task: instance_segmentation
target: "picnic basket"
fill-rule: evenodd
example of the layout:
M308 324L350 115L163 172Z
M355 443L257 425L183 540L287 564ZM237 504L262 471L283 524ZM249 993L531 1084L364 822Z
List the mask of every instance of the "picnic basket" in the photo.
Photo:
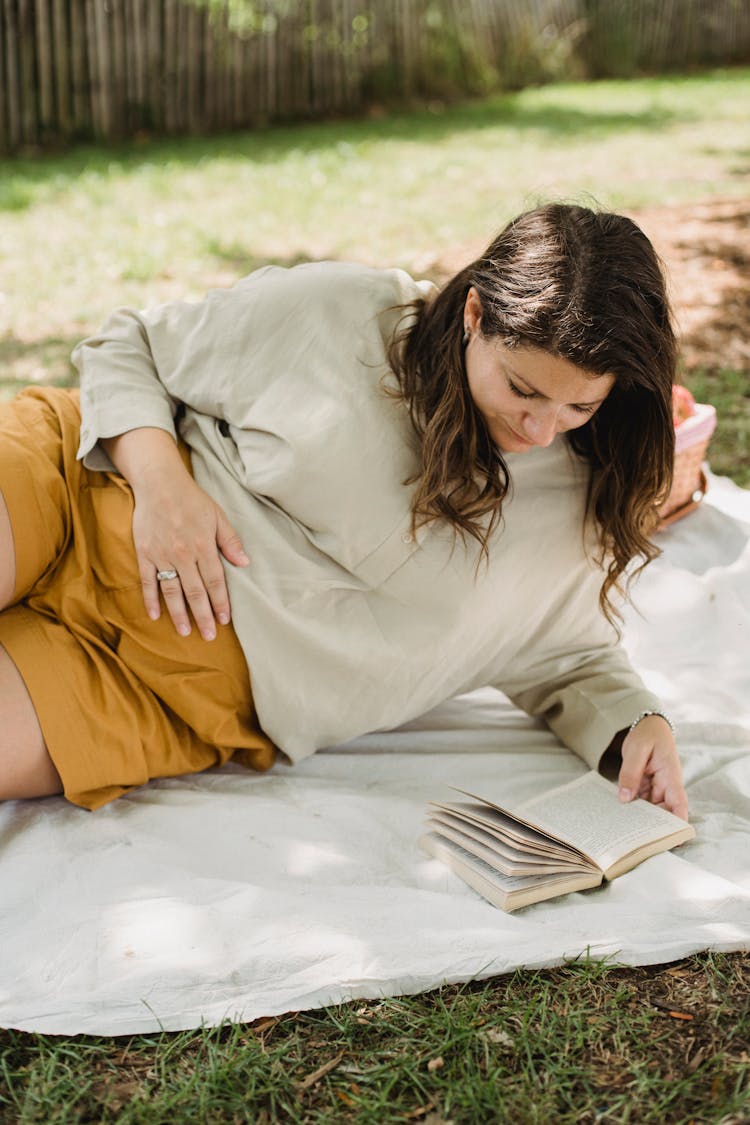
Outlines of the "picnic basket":
M659 510L660 521L659 526L664 527L686 515L697 507L707 490L707 481L703 468L708 444L716 426L716 409L709 404L697 403L690 392L683 386L676 385L673 389L673 413L675 428L675 454L673 480L669 495Z

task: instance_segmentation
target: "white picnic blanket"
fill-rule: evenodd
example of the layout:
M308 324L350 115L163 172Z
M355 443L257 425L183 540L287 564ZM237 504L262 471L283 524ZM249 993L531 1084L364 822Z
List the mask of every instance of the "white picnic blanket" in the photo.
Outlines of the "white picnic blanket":
M676 852L655 857L606 887L529 907L513 916L497 911L416 846L427 800L445 796L444 781L482 792L484 782L503 779L510 803L576 776L585 768L549 734L489 689L454 700L397 732L369 736L290 768L280 765L264 776L231 766L191 778L154 783L91 815L56 799L0 805L0 1025L43 1032L117 1034L181 1029L283 1013L356 998L413 993L439 985L587 956L631 964L661 963L700 950L750 950L750 493L713 478L707 501L698 512L661 534L664 556L649 568L638 585L635 610L628 611L626 637L634 662L676 720L697 838Z

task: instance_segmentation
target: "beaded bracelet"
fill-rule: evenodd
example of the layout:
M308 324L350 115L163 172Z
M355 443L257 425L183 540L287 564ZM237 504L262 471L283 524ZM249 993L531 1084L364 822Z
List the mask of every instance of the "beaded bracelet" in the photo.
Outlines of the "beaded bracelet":
M640 713L637 718L633 721L628 729L628 735L642 719L654 715L660 717L665 720L674 736L675 733L675 727L673 722L664 712L657 710L647 710Z

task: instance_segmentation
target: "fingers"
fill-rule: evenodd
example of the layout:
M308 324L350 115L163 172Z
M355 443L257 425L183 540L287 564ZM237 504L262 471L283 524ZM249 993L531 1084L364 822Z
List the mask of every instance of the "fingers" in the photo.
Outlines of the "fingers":
M216 622L227 625L230 620L230 605L223 568L217 559L182 566L176 578L158 581L159 592L175 627L179 635L186 636L191 632L191 616L204 639L213 640L216 636Z
M642 719L626 736L622 745L622 764L619 777L619 796L622 801L629 801L639 797L664 808L685 820L688 816L688 802L682 779L682 772L679 757L672 732L661 716L650 716Z
M644 776L646 766L650 757L651 747L645 743L631 750L626 756L623 751L623 761L618 780L618 795L621 801L629 801L641 795L641 788L645 787L646 793L650 793L650 779Z
M178 633L186 637L191 632L190 613L205 640L213 640L216 635L216 628L209 600L196 567L193 573L187 571L181 572L177 580L164 581L160 584L163 597L168 611Z
M681 780L666 787L662 806L675 815L685 820L689 818L688 798Z
M207 641L216 638L216 624L229 624L231 614L222 556L235 566L246 566L249 561L238 536L218 506L190 478L188 487L183 490L176 508L155 504L150 496L140 497L134 512L133 536L139 563L144 605L150 618L157 621L164 605L178 633L187 637L194 623ZM160 571L176 571L176 578L157 578Z
M161 614L160 593L159 584L156 578L156 569L149 563L144 564L139 559L139 565L143 599L146 611L151 620L158 620Z
M665 809L683 819L688 820L688 802L687 795L683 786L678 766L664 776L660 770L655 770L652 775L647 771L650 767L650 755L646 753L646 760L640 780L636 776L637 762L629 761L623 764L618 781L618 795L621 801L626 802L638 798L646 800Z
M242 546L240 539L221 510L217 506L215 541L203 551L194 565L181 568L179 574L179 583L173 590L171 581L161 583L162 593L175 626L181 635L186 635L191 631L187 608L205 640L214 640L216 635L216 622L225 626L231 619L230 605L224 570L216 551L217 546L228 562L242 567L250 562Z
M239 536L234 530L223 512L219 508L217 522L217 544L221 552L230 563L237 566L246 566L250 561L244 549Z
M144 563L141 568L141 579L144 604L150 619L157 620L160 616L162 599L177 632L184 637L191 633L191 616L204 639L213 640L216 636L216 623L228 624L231 616L229 599L223 569L220 560L216 557L212 560L172 567L167 565L157 569L152 563ZM178 571L175 578L156 579L158 569Z

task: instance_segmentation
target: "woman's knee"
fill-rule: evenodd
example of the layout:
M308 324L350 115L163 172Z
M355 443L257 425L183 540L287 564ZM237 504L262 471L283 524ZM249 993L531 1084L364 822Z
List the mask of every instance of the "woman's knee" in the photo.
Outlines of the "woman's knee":
M0 800L39 797L62 793L63 788L61 779L48 752L34 706L23 679L4 647L0 644Z

